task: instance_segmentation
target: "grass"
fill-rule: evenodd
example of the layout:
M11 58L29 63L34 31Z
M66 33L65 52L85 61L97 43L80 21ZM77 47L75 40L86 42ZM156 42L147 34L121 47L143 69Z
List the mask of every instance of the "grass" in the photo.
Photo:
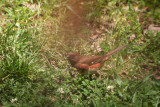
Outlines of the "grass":
M150 107L157 107L160 105L159 98L160 94L159 90L160 84L158 79L159 75L160 55L159 47L160 33L146 28L152 24L159 25L159 14L158 16L159 8L154 8L160 2L157 0L149 3L143 0L139 1L111 0L105 1L103 0L86 2L82 1L78 1L86 10L81 20L83 23L78 26L76 22L74 22L76 26L69 27L69 23L63 23L66 18L74 16L73 11L74 9L74 14L79 12L68 0L51 0L38 1L20 0L10 1L2 0L0 3L0 21L1 25L0 30L0 106L46 106L50 107L55 106L78 106L111 107L116 106L121 107L135 107L139 106ZM102 81L95 78L91 80L81 75L73 77L68 73L76 71L70 67L65 57L67 52L72 51L77 51L83 54L104 54L113 49L124 44L129 44L129 46L125 49L112 56L110 60L106 62L101 70L102 74ZM98 38L93 40L87 39L97 35L98 35ZM64 31L67 25L70 31ZM67 5L70 6L70 10L67 9ZM69 12L70 16L66 16ZM80 36L78 39L77 35Z
M23 3L22 1L16 2L17 1L13 2L14 3L9 2L3 5L2 5L4 13L1 14L3 14L5 18L2 20L6 19L6 23L5 24L1 26L1 36L0 40L1 48L0 47L1 52L0 53L2 58L1 61L1 68L0 70L2 74L1 76L5 78L6 76L9 77L17 79L21 79L17 77L21 77L22 79L28 77L28 76L30 72L34 72L36 70L34 69L39 69L39 65L38 68L37 67L36 63L37 63L39 47L38 45L41 45L36 43L38 40L38 34L37 36L38 30L38 26L36 30L36 23L31 22L33 15L37 15L37 13L35 13L31 12L31 10L27 8L23 8L23 6L18 6ZM9 7L5 6L8 5ZM29 13L29 14L26 13L30 12ZM15 13L16 11L16 15Z

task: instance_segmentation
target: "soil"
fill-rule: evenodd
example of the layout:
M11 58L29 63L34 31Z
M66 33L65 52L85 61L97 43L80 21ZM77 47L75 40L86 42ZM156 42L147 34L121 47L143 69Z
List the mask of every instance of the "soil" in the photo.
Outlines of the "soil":
M61 30L60 33L64 34L67 38L68 39L74 39L72 38L81 39L85 39L89 37L89 35L88 34L83 32L84 29L90 31L91 27L87 22L86 19L86 15L88 14L86 10L85 9L86 2L89 3L87 2L92 2L92 0L77 0L79 1L75 0L68 0L70 1L65 4L66 10L65 18L63 20L60 26Z

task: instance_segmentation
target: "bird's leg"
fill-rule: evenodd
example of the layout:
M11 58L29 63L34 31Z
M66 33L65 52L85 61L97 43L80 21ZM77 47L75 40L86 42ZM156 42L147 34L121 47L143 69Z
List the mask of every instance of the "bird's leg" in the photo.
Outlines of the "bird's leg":
M101 80L101 73L99 69L97 72L99 76L99 80Z

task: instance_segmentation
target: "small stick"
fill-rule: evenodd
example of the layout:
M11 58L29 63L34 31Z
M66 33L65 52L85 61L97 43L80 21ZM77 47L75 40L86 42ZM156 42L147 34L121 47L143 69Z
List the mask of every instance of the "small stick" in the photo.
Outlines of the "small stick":
M9 74L3 78L2 77L2 81L3 81L11 75Z

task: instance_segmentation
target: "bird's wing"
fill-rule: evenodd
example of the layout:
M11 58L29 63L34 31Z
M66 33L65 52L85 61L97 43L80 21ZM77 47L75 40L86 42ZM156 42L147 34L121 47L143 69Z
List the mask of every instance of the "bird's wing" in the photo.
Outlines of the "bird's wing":
M101 63L101 60L98 59L100 59L104 56L101 55L96 55L98 56L83 56L83 58L81 58L80 62L79 60L79 63L84 64L90 65L89 66L97 63Z

